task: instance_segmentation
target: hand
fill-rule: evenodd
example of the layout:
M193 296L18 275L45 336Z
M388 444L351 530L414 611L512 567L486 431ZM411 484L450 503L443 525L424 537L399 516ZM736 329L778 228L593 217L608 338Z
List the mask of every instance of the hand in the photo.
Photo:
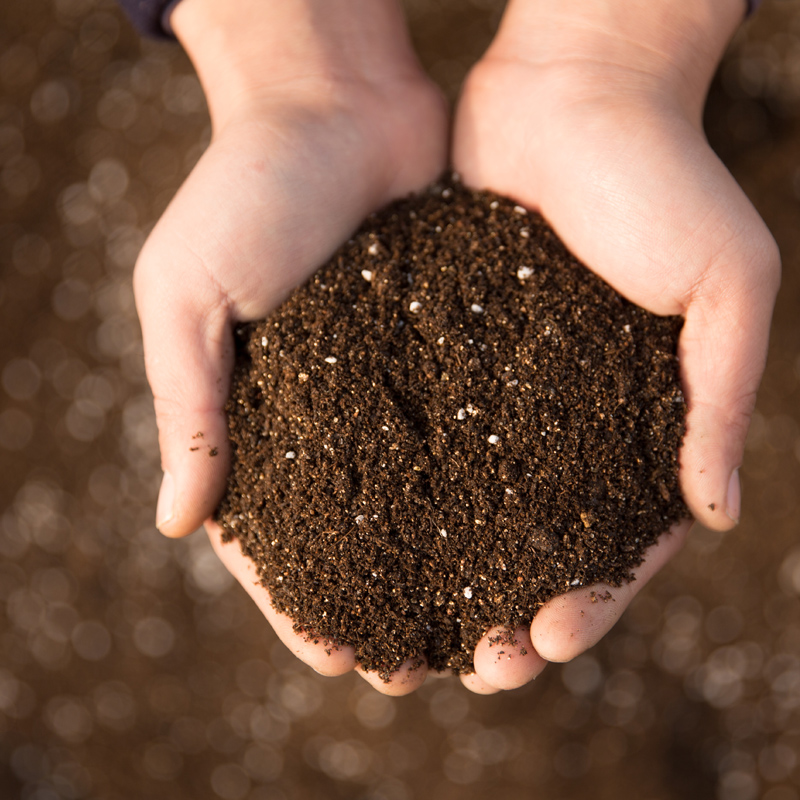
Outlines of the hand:
M771 235L737 184L712 151L703 136L701 116L708 85L725 46L745 11L741 0L684 4L647 0L614 4L603 0L567 0L559 4L512 0L495 42L469 75L457 113L454 140L454 165L468 185L491 188L543 213L576 256L627 298L657 314L685 316L679 347L683 387L688 403L687 430L679 461L682 493L694 517L708 527L723 531L738 523L740 508L738 469L757 387L764 367L771 314L779 281L779 255ZM481 691L518 686L535 676L548 661L567 661L594 644L607 632L636 593L678 551L690 526L686 521L650 549L632 584L609 590L614 602L594 602L608 587L589 587L553 599L538 613L529 631L517 631L517 640L528 655L497 660L486 637L476 649L476 675L464 683Z
M416 63L395 0L286 0L276 4L255 0L220 3L215 0L182 0L172 16L173 27L194 62L207 95L214 131L212 143L149 237L136 266L134 285L143 334L147 373L154 395L164 476L157 512L157 525L168 537L189 534L203 523L226 564L248 590L289 647L318 670L334 675L355 667L352 647L327 652L292 631L291 621L272 610L268 596L236 543L221 545L219 528L208 521L223 493L230 462L224 411L233 363L232 326L239 321L263 318L334 252L369 213L393 199L425 187L445 166L447 117L444 101ZM424 669L404 683L402 673L385 689L391 692L413 688ZM373 673L367 678L384 686Z

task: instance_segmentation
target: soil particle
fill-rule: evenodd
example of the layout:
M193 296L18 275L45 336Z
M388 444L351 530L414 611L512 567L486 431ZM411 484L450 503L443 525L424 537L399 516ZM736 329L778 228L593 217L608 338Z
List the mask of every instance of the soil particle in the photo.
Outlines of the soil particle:
M685 412L676 351L681 318L654 316L624 299L572 257L543 219L506 199L446 181L371 216L348 243L266 320L242 325L236 332L237 356L228 412L233 468L217 516L228 540L235 537L255 564L276 608L294 618L298 631L354 646L359 664L385 677L410 658L424 655L432 669L471 672L475 644L490 626L526 626L545 601L574 587L624 583L658 535L687 514L676 476Z

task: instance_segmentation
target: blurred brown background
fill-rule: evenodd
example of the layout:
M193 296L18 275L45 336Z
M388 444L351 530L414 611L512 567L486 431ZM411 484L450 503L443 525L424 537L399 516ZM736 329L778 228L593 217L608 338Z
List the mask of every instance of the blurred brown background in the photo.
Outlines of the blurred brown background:
M613 633L593 651L564 667L551 666L535 684L511 694L485 698L470 695L451 679L432 680L414 696L392 701L373 692L356 675L324 680L300 664L275 639L253 606L217 563L201 533L178 543L160 538L152 524L159 472L155 432L130 284L131 270L142 240L210 139L203 96L189 63L176 45L140 41L110 0L25 0L0 7L0 722L0 798L144 798L250 800L469 798L579 798L794 800L800 799L800 505L800 0L769 0L737 36L715 82L706 115L709 138L769 223L782 249L786 269L767 370L743 465L745 505L742 525L728 536L697 531L680 557L645 591ZM407 0L414 36L427 67L453 98L468 66L486 46L503 6L494 0Z

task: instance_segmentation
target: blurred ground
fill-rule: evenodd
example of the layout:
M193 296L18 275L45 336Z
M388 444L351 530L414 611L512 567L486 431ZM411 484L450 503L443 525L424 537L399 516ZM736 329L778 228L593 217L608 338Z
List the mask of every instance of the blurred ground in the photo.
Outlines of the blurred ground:
M142 240L209 140L203 97L188 61L176 46L140 41L108 0L29 0L0 8L0 726L0 797L29 799L114 798L261 800L464 798L579 798L794 800L800 799L800 505L800 0L770 0L736 38L712 92L706 120L710 138L770 225L784 253L785 273L766 375L743 466L745 504L742 525L729 536L697 531L683 554L641 596L612 635L592 652L563 667L550 667L534 686L488 699L470 695L452 680L432 680L414 696L394 701L378 695L356 676L320 679L278 644L255 609L216 562L202 534L177 543L160 538L151 524L159 477L155 432L130 284L131 269ZM431 72L453 96L467 66L485 47L502 6L492 0L408 0L415 39Z

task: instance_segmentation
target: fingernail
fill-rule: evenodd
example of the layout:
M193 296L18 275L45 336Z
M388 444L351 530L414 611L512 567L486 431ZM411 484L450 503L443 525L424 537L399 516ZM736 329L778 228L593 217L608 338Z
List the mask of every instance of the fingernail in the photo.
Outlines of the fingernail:
M728 485L726 501L726 513L729 518L736 523L739 522L741 506L741 488L738 467L732 472Z
M163 476L161 487L159 493L156 512L156 527L163 532L163 526L167 524L173 517L173 508L175 491L174 480L170 472L165 472Z

